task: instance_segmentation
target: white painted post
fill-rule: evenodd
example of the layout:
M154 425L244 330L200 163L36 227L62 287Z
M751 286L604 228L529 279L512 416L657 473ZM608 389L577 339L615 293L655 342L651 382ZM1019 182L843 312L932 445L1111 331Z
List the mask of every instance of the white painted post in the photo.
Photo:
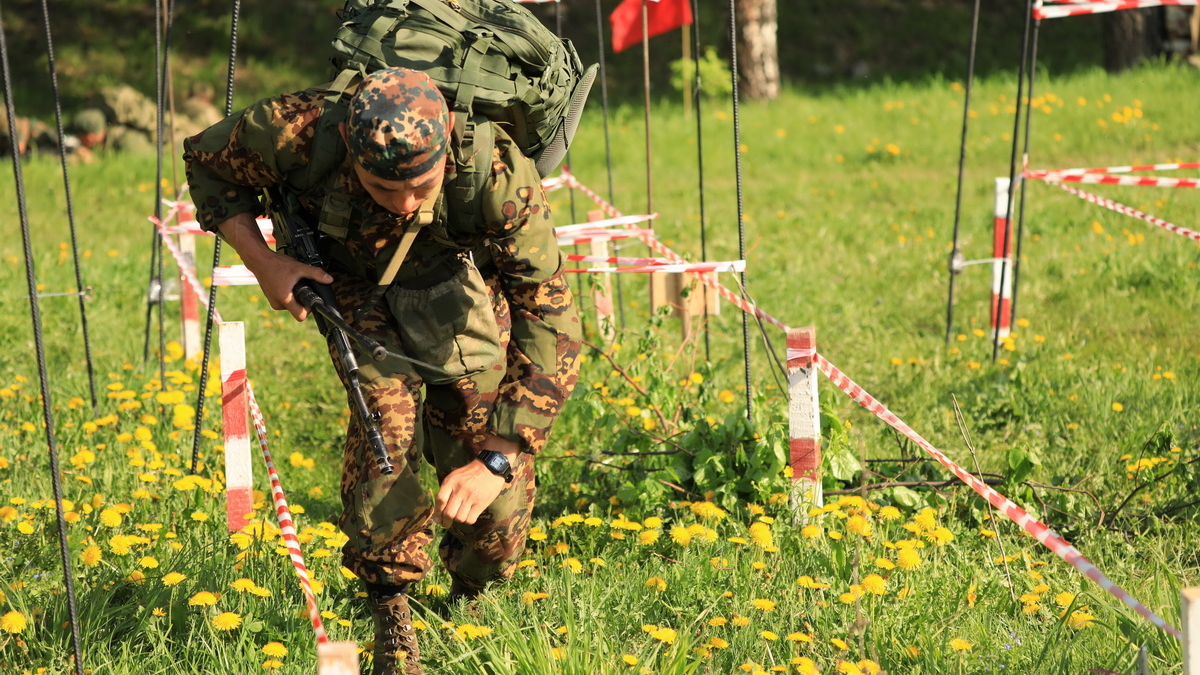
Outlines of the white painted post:
M817 370L814 359L816 353L815 340L815 327L791 328L787 333L787 353L790 443L790 465L793 471L790 504L799 514L804 504L823 506L820 470L821 464L820 437L820 412L817 383Z
M1000 338L1008 337L1011 331L1011 309L1013 282L1013 241L1010 212L1011 199L1009 178L995 178L995 198L993 228L993 260L990 322L993 336L998 333ZM1001 277L1003 277L1003 288L1001 288Z
M187 281L182 270L180 270L181 300L181 338L185 358L194 359L201 356L202 349L200 331L200 305L199 298L191 285ZM179 235L179 246L184 259L191 269L195 271L196 248L195 235L184 233Z
M227 508L226 507L228 532L235 532L246 526L253 501L250 427L249 422L244 333L244 324L240 322L224 322L219 324L219 346L222 388L222 408L224 427L224 444Z
M1184 675L1200 675L1200 587L1190 587L1181 590L1181 614L1183 625L1183 655Z
M356 642L330 642L317 645L318 662L318 675L359 675L359 662Z

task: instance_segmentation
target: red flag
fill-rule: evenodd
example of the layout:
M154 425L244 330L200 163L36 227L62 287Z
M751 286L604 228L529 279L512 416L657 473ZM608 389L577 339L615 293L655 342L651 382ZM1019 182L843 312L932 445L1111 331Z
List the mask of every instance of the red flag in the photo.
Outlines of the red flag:
M691 4L690 0L646 0L647 8L647 22L648 36L654 37L678 27L691 24L693 20ZM624 0L610 16L614 52L619 52L642 41L642 8L643 0Z

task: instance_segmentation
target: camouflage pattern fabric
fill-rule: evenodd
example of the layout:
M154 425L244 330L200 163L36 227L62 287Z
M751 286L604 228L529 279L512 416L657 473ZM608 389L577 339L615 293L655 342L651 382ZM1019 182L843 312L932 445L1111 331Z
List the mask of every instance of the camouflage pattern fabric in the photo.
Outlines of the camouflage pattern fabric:
M462 376L445 382L396 359L377 362L360 355L361 377L369 406L381 414L380 425L397 472L387 477L379 475L360 426L352 419L346 436L342 481L342 529L350 539L343 551L344 564L366 581L391 585L420 580L432 565L425 547L432 542L432 496L422 489L418 477L430 464L439 479L473 459L487 433L518 442L525 451L513 467L517 476L475 526L452 527L441 541L440 554L458 584L472 589L509 575L523 550L534 495L532 454L543 448L554 420L577 382L580 327L553 230L553 221L535 168L502 130L496 128L492 168L482 199L479 221L468 228L448 225L455 204L444 195L435 209L435 222L421 231L397 277L397 287L357 327L398 353L432 355L433 341L400 330L422 308L419 291L435 292L439 285L425 282L460 264L469 250L479 265L483 284L462 282L462 330L440 340L462 340L458 352L475 354L476 364L463 367ZM348 152L324 167L312 163L315 136L337 131L318 125L329 90L312 89L264 100L184 141L188 180L200 223L209 231L235 214L260 211L255 188L285 182L295 187L312 223L330 198L345 204L352 224L345 236L326 250L336 294L346 316L352 316L390 257L409 218L391 214L374 203L356 178ZM452 142L445 178L451 186L466 162ZM491 323L466 308L492 307ZM429 325L447 327L455 323L445 316ZM496 339L479 339L493 329ZM484 329L465 328L483 322Z
M448 137L449 115L446 102L433 81L424 73L402 68L386 68L369 74L350 102L347 123L347 141L350 156L372 175L386 180L401 181L417 177L429 172L445 155Z
M93 105L103 111L110 125L122 125L147 133L153 138L157 129L157 106L152 100L128 85L121 85L103 88L93 99Z

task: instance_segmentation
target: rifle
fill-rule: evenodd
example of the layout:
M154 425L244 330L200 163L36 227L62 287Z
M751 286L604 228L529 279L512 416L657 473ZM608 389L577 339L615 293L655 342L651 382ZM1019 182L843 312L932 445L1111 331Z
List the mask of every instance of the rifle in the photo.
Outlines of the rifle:
M376 341L358 332L346 322L340 313L330 286L304 278L293 289L294 298L315 315L319 331L334 348L345 372L345 385L354 408L366 431L367 438L382 474L389 475L394 472L378 422L381 418L378 412L368 409L358 377L359 367L350 343L351 338L377 361L393 356L438 371L435 366L391 352ZM299 203L295 193L281 184L266 188L266 207L274 225L276 238L280 243L277 249L302 263L318 267L324 266L316 246L313 230L301 215Z

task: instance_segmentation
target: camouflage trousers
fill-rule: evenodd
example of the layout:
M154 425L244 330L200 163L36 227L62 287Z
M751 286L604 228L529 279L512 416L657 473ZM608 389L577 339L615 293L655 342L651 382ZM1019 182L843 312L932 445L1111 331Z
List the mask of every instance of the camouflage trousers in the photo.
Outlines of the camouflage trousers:
M452 279L423 290L394 289L363 320L350 322L363 333L383 344L388 350L438 365L444 372L432 371L393 357L377 362L359 352L360 380L369 409L378 412L394 473L382 476L357 414L351 416L344 449L341 491L343 510L338 526L350 540L343 546L343 564L365 582L400 585L421 580L432 565L425 548L432 540L433 497L420 483L422 472L434 471L439 484L450 472L472 461L485 434L498 387L506 372L504 361L511 325L508 302L492 280L485 282L469 262ZM473 525L456 524L443 535L438 552L453 579L471 590L511 575L524 549L535 493L533 457L523 452L513 467L515 478ZM334 291L344 316L351 319L371 287L353 274L335 272ZM340 377L345 377L331 347Z

